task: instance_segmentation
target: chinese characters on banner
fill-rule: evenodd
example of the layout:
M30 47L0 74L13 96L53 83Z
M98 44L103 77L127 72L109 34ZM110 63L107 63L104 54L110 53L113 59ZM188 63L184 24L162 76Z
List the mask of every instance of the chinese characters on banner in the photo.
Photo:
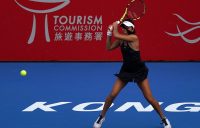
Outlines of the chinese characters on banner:
M1 18L0 22L1 30L0 38L1 42L0 53L0 60L3 61L80 61L121 61L121 57L120 50L118 49L111 52L106 50L106 33L108 25L115 21L120 19L129 0L120 0L116 1L112 0L108 1L103 0L101 1L87 0L83 1L61 0L54 1L50 0L11 0L7 1L3 1L0 6L1 12L0 14ZM140 41L140 48L142 59L147 60L160 61L158 60L173 61L177 61L200 60L200 16L198 15L200 2L199 0L188 1L176 0L163 1L157 0L150 1L146 0L147 11L144 17L139 20L135 21L136 31Z

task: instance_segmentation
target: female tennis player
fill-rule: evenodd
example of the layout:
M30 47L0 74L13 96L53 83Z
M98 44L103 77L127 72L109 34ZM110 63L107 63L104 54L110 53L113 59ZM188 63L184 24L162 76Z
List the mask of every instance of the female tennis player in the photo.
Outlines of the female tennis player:
M102 111L101 113L95 122L93 126L93 128L101 128L103 121L104 123L106 113L108 109L111 105L114 100L121 90L125 87L128 82L135 82L141 90L145 98L153 107L156 111L160 117L164 128L171 128L170 122L169 121L165 116L161 110L161 108L159 104L156 100L152 95L149 84L147 76L148 74L148 69L144 62L141 60L140 56L139 45L139 41L138 36L137 36L135 31L135 27L131 20L127 19L127 20L123 21L121 25L120 25L123 31L123 34L118 32L118 22L114 22L113 24L108 27L107 36L106 47L108 51L113 50L119 47L121 48L121 51L123 59L123 63L119 72L119 74L116 74L117 78L110 93L107 97ZM112 34L116 40L113 42L111 41L112 37Z

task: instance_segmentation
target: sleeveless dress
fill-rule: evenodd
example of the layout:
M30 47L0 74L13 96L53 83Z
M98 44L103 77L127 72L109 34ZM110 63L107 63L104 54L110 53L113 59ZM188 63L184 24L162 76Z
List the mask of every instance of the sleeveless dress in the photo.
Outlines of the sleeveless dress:
M120 46L123 59L123 63L121 67L120 72L117 74L115 74L118 78L125 82L130 82L134 81L134 82L138 83L142 81L147 78L148 74L148 69L145 64L141 59L140 55L140 51L136 51L131 48L128 43L128 42L123 41L125 42L122 42L121 46Z

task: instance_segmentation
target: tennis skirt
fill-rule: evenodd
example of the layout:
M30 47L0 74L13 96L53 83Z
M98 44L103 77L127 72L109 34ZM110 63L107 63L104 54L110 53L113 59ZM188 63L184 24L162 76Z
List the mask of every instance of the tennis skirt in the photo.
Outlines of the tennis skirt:
M137 83L141 82L146 79L148 75L148 71L149 71L147 67L144 65L140 66L142 65L138 66L132 65L131 66L129 65L123 64L121 68L119 73L117 74L113 74L116 76L120 79L125 82L133 82Z

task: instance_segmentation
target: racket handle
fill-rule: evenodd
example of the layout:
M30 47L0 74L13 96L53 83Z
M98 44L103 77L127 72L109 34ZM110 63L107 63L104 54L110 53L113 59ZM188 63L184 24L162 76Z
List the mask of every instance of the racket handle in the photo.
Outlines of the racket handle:
M124 13L120 20L120 22L122 22L126 16L128 11L128 8L126 8Z

